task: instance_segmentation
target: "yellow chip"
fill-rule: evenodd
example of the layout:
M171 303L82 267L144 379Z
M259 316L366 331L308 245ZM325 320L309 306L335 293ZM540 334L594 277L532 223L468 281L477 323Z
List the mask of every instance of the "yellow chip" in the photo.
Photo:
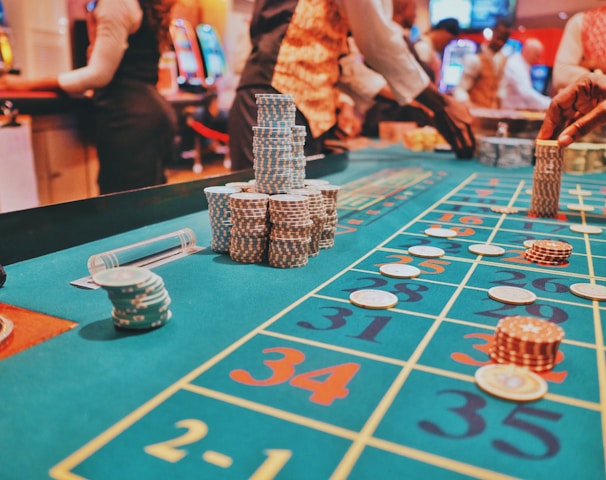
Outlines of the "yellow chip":
M523 246L528 249L532 247L537 240L536 239L532 239L530 240L526 240L523 242Z
M488 296L494 300L507 304L516 305L521 305L534 303L537 299L536 295L532 292L523 288L507 286L499 286L488 289Z
M420 269L414 266L395 263L390 264L385 264L380 267L380 273L386 276L396 278L412 278L416 277L420 275L421 271Z
M394 307L398 302L398 297L392 293L380 290L370 289L361 289L363 290L358 290L351 293L349 299L351 303L362 308L375 309L388 309Z
M515 401L531 401L539 399L547 393L548 389L547 382L537 374L525 368L509 364L492 364L481 367L476 371L474 376L477 384L481 389L490 394L503 399Z
M8 338L11 334L13 330L14 326L13 322L7 317L0 315L0 344Z
M580 297L592 300L601 301L606 300L606 286L599 285L586 283L577 283L570 286L570 291L574 294Z

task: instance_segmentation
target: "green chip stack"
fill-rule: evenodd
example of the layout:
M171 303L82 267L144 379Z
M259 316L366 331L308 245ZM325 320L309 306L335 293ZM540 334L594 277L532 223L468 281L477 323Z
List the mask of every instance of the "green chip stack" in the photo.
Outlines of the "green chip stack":
M161 277L147 269L139 267L118 267L96 273L93 277L93 281L107 291L113 305L112 318L115 327L129 329L151 329L163 326L170 321L172 314L169 308L171 300Z

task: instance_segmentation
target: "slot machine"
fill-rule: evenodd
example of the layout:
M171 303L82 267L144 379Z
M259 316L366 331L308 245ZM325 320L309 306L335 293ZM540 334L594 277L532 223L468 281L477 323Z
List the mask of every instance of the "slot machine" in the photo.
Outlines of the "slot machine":
M188 91L201 92L208 88L205 82L204 67L202 57L195 30L188 22L182 19L176 19L171 22L170 29L170 33L177 60L177 81L180 89Z
M201 24L196 27L196 33L201 54L203 64L205 83L208 85L214 85L216 81L226 73L227 66L226 59L223 47L215 29L210 24Z

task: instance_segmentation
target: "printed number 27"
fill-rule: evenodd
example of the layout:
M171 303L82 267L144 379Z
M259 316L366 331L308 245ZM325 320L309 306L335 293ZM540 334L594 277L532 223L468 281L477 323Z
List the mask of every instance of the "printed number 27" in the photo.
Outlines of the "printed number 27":
M346 363L295 375L295 366L302 363L305 359L305 355L301 351L291 348L277 347L263 350L263 353L281 353L281 359L266 359L263 363L272 370L272 375L265 379L256 379L248 371L241 369L230 371L230 378L240 383L252 386L274 386L289 381L292 386L312 391L310 398L312 402L327 406L331 405L334 400L344 398L350 393L346 386L359 370L360 365L355 363ZM322 380L316 380L319 376Z

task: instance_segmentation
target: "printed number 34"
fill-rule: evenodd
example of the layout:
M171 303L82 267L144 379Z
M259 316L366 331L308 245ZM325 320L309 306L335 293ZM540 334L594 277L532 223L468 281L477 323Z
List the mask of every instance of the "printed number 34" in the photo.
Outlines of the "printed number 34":
M292 386L312 391L310 398L312 402L327 406L331 405L334 400L344 398L350 393L346 386L359 370L360 365L356 363L345 363L303 373L296 374L295 366L301 364L305 359L305 355L300 351L293 348L278 347L262 350L266 354L277 353L282 355L277 359L266 359L263 363L272 370L271 377L264 379L256 379L248 371L241 369L230 371L230 378L237 382L252 386L274 386L288 381Z

